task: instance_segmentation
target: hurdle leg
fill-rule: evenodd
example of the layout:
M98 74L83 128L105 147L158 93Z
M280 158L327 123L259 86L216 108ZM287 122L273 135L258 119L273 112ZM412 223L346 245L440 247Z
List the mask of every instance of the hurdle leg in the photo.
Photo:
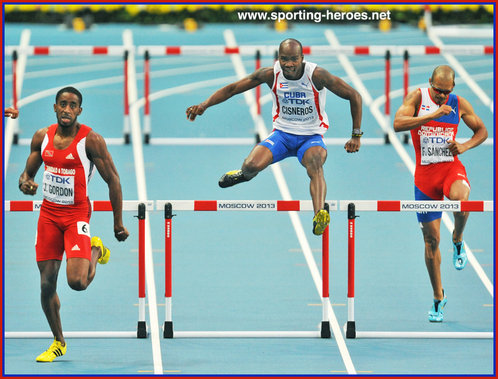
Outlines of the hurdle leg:
M172 306L172 216L172 203L166 203L165 206L165 320L163 330L163 338L173 338Z
M150 92L150 55L147 49L144 54L144 95L145 99L144 114L144 143L149 145L150 141L151 128L150 111L150 100L149 96Z
M257 115L261 117L261 87L259 84L255 89L256 97ZM255 71L256 71L261 68L261 55L260 50L256 50L255 63ZM259 134L257 127L256 126L255 134L256 144L260 143L261 141L261 137Z
M349 203L348 206L348 292L347 296L348 300L348 319L346 327L346 338L356 338L356 332L354 314L354 271L355 229L355 218L357 217L355 214L355 203Z
M391 76L391 54L390 50L386 50L385 57L385 112L386 125L390 125L390 98ZM389 135L387 132L385 135L385 143L390 145Z
M139 313L137 331L137 338L147 338L147 327L145 319L145 203L140 203L138 207L139 233L139 302Z
M409 55L408 50L405 50L403 56L403 81L404 95L403 100L408 95L409 81ZM408 144L410 140L410 132L404 132L403 135L403 142L404 144Z
M320 334L321 338L330 338L331 334L329 318L328 312L329 294L329 225L327 227L322 235L322 315L321 332ZM328 203L325 203L325 210L329 213L329 207Z
M125 144L130 144L130 130L131 130L130 126L129 107L128 84L128 65L129 53L127 49L124 54L124 120L123 133Z
M17 104L18 97L17 94L17 87L18 83L17 76L17 67L18 55L17 50L14 50L12 56L12 64L13 86L13 96L12 100L13 108L17 110L18 109ZM19 123L17 119L16 118L15 123L13 141L12 143L16 145L18 144L19 140Z

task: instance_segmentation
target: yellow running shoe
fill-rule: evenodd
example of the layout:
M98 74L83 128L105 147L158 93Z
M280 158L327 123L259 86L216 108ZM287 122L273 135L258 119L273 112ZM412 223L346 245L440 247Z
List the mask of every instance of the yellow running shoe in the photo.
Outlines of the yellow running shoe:
M54 339L54 341L48 349L37 357L36 360L38 362L51 362L56 358L61 356L65 354L67 350L67 343L63 346L61 342Z
M326 210L322 209L321 210L317 212L313 219L313 234L318 235L322 235L325 229L326 229L330 222L330 216L329 214Z
M91 246L94 247L100 247L101 249L102 254L100 258L98 259L98 263L102 264L106 264L109 260L110 256L110 250L104 246L102 241L99 237L95 236L91 238Z

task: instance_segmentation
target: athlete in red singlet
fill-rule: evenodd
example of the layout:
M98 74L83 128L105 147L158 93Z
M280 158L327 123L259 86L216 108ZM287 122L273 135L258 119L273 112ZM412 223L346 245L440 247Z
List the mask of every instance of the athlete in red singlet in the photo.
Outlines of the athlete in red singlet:
M429 80L430 87L418 89L408 94L395 116L394 123L394 131L411 131L416 157L415 184L415 200L443 200L445 195L449 200L469 200L470 186L465 169L457 156L487 140L487 131L485 125L475 113L469 102L463 98L453 94L455 73L449 66L437 66ZM443 309L447 301L442 285L440 272L441 254L439 249L441 212L417 213L421 227L425 244L425 260L433 291L434 301L428 317L430 322L443 322ZM452 236L454 248L453 259L456 270L462 270L468 262L463 242L463 233L469 212L454 212L455 228ZM458 124L461 118L474 134L468 141L461 143L455 141Z
M36 242L36 257L41 279L41 303L55 340L47 350L36 358L40 362L51 362L57 357L65 354L67 347L64 339L59 311L60 303L56 290L57 278L64 252L67 260L67 280L71 288L78 291L85 290L94 278L97 263L105 264L109 260L110 252L98 237L91 238L89 225L91 210L87 187L96 167L109 188L109 197L112 205L114 220L114 233L117 241L125 241L129 234L122 222L122 192L118 174L103 138L89 127L78 122L77 117L81 114L82 94L74 87L66 87L57 92L54 108L57 118L57 124L38 130L34 135L31 142L31 151L24 171L19 178L19 188L24 194L35 195L39 186L34 180L40 166L45 163L42 186L43 200L38 223Z

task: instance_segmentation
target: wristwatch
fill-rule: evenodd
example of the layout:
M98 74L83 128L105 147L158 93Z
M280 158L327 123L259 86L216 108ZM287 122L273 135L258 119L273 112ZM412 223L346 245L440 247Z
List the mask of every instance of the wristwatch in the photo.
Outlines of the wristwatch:
M363 131L362 133L361 129L355 129L357 128L353 129L352 133L352 137L358 137L358 138L362 136L363 135Z

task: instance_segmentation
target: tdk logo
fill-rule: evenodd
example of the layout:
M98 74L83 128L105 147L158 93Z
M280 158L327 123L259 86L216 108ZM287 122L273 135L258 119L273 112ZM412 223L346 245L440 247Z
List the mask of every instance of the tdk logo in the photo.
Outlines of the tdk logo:
M424 137L423 142L427 144L427 143L438 144L448 143L449 139L449 137Z
M311 104L310 99L306 99L306 93L304 92L285 92L284 95L284 102L287 103L299 105L307 105Z
M70 177L66 177L56 176L48 174L45 175L47 181L54 183L61 184L71 184L70 179Z

